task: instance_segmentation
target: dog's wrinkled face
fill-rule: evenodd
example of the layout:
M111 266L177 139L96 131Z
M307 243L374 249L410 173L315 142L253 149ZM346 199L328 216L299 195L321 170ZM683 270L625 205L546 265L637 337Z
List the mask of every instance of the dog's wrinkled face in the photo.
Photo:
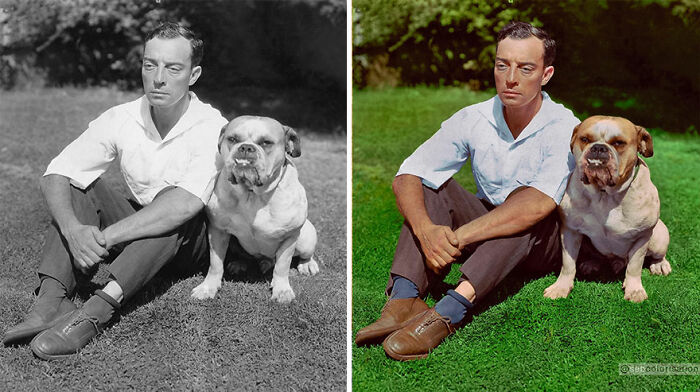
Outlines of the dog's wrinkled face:
M286 161L286 154L297 158L301 153L299 140L293 128L284 126L275 120L267 117L243 116L234 119L222 129L219 139L219 150L224 162L226 172L231 174L228 180L235 184L240 184L252 190L265 188L279 176Z
M594 116L585 120L574 129L571 142L571 147L581 174L580 180L585 184L591 184L602 190L607 187L614 187L623 183L632 175L637 161L637 152L648 158L653 155L653 147L650 134L642 127L637 126L622 117Z

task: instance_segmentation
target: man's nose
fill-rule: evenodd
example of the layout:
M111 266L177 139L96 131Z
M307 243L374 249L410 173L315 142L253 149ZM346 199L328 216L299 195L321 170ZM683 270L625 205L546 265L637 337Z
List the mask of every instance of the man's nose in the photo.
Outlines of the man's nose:
M163 67L158 67L155 74L154 79L154 84L158 86L164 85L165 83L165 68Z
M517 79L516 68L512 67L507 71L506 76L506 82L510 85L515 85L518 83Z

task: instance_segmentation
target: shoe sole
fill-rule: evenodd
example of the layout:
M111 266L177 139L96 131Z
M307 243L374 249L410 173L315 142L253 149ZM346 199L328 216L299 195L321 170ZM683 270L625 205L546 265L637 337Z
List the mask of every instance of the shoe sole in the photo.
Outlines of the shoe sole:
M400 324L400 325L393 329L388 330L384 330L381 334L371 337L366 338L362 341L358 342L356 335L355 344L359 347L367 346L369 345L382 344L386 339L390 335L398 330L403 328L413 321L417 317L423 313L423 310L410 319Z

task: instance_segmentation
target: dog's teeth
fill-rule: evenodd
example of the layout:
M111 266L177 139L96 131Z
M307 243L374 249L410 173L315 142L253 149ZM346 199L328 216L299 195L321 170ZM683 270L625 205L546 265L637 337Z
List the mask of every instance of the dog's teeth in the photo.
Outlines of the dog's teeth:
M588 163L594 165L601 165L602 163L602 161L598 159L588 159Z

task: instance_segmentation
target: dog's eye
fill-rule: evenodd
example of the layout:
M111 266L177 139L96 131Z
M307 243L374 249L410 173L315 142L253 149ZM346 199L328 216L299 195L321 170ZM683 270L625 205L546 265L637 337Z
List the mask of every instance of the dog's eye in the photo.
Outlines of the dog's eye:
M231 136L227 138L228 141L235 144L236 142L237 144L238 140L236 137L232 136Z
M622 147L626 145L627 144L623 141L620 140L613 142L613 146L618 147Z
M580 141L583 143L589 143L590 141L587 137L583 136L584 137L580 137Z
M261 144L264 146L269 146L275 143L271 142L273 141L267 140L263 140Z

